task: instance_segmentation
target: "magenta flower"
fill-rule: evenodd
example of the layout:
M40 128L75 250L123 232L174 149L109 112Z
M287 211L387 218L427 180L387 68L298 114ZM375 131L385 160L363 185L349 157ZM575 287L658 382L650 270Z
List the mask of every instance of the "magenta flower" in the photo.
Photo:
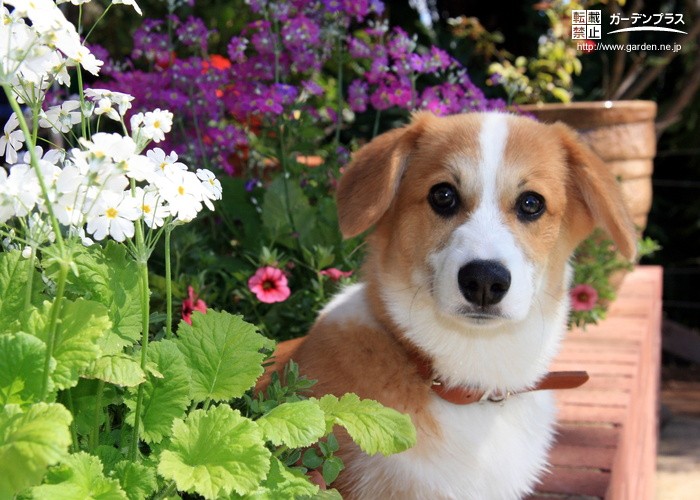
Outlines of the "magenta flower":
M261 302L270 303L283 302L290 296L291 292L288 286L288 281L282 270L271 266L266 266L258 269L254 275L248 281L248 287L256 296Z
M598 294L595 288L587 284L578 284L570 290L571 303L573 311L589 311L593 309L597 302L598 298Z
M336 281L340 280L342 278L346 278L350 277L353 273L353 271L343 271L336 268L328 268L319 272L319 274L329 277L331 280Z
M207 305L203 300L199 299L192 286L188 286L188 298L184 299L182 303L182 319L191 326L192 324L191 316L194 311L198 311L206 314L207 309Z

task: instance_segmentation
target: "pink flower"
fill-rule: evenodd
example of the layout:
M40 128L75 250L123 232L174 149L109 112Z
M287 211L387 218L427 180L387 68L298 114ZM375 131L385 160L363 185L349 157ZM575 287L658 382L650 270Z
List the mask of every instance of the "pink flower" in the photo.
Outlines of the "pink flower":
M597 302L598 298L598 294L595 288L590 285L584 284L579 284L572 288L570 291L572 306L573 311L589 311L593 309Z
M288 281L282 270L270 266L266 266L258 269L254 275L248 281L248 287L256 296L261 302L270 303L282 302L290 296L291 292L288 286Z
M353 273L353 271L342 271L336 268L328 268L319 272L320 274L328 277L332 280L335 281L341 280L339 279L344 278L350 277Z
M191 326L192 324L191 316L194 311L198 311L206 314L207 308L207 304L196 295L192 286L188 286L188 298L183 300L182 305L182 319Z

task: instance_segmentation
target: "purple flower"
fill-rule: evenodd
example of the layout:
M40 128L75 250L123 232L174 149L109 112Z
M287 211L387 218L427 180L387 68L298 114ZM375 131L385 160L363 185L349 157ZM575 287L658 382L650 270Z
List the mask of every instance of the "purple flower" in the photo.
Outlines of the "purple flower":
M348 103L351 110L357 113L360 113L366 111L368 102L368 86L366 82L357 79L352 82L348 88Z
M302 87L304 91L311 95L317 96L323 94L323 88L319 84L312 80L303 80L302 83Z
M184 45L188 47L198 47L202 52L206 52L208 44L208 39L212 32L208 30L201 19L190 16L177 30L178 40Z
M415 49L415 43L408 35L405 31L400 28L395 28L392 33L387 43L387 50L390 56L398 60L403 60L407 58L409 53L413 52Z
M237 37L235 36L231 38L227 47L227 53L229 57L232 62L241 63L245 61L246 57L245 52L248 46L248 40L242 37Z
M248 26L256 31L254 33L250 38L253 45L259 54L274 54L275 50L275 46L271 24L267 21L255 21Z
M260 181L256 178L252 178L247 181L246 182L244 186L247 192L251 192L258 186Z
M348 52L352 58L356 59L369 58L372 56L372 50L369 45L362 40L354 37L350 37L348 41Z

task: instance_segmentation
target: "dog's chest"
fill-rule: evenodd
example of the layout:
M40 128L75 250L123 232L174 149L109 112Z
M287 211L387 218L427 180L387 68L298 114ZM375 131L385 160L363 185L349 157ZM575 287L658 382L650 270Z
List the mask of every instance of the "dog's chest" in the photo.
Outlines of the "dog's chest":
M552 441L555 411L551 395L542 392L518 395L501 404L488 402L459 406L434 397L431 409L440 429L441 437L419 429L418 444L413 448L396 456L368 458L355 472L363 491L358 498L383 498L420 499L424 498L457 499L517 499L530 492L547 461L547 453Z

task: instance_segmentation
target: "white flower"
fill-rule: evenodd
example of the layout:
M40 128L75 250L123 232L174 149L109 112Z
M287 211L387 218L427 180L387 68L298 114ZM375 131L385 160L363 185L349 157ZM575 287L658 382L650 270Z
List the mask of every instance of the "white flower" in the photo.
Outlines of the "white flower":
M94 115L105 115L110 118L116 121L120 121L120 117L116 109L114 109L112 101L106 97L99 100L94 110Z
M15 216L23 217L29 214L36 205L40 195L40 188L35 174L30 165L26 164L16 164L11 167L9 175L3 184L6 201L11 207L11 213L10 217Z
M173 116L171 112L157 108L153 111L144 113L139 113L133 116L131 120L132 135L137 138L137 143L141 139L152 140L157 143L164 140L166 133L170 132L172 126Z
M98 106L104 107L105 109L116 106L119 114L123 117L132 106L131 102L133 101L134 97L128 94L104 89L85 89L85 96L94 101L98 101ZM115 115L110 115L110 117L118 121L119 117ZM108 100L110 105L103 101L104 99Z
M86 234L85 229L82 227L70 226L68 232L69 236L74 237L80 237L81 241L84 246L90 246L95 243L91 238L87 237Z
M168 155L160 148L155 147L153 150L147 151L146 155L152 163L155 172L165 177L172 175L177 171L187 171L187 165L177 161L178 157L177 153L173 151Z
M95 201L94 206L88 214L87 232L92 235L98 241L103 239L108 235L120 243L128 238L132 238L134 234L134 221L141 215L135 199L128 192L118 193L106 191Z
M99 75L100 69L104 63L93 55L85 45L81 45L76 51L69 55L71 59L81 66L85 70L96 76Z
M22 146L25 140L24 134L21 130L17 130L19 123L16 113L12 113L4 127L4 135L0 137L0 155L5 155L5 160L11 164L17 162L17 152Z
M198 169L196 172L197 177L201 180L203 199L204 202L209 209L213 211L214 207L211 201L220 200L222 197L222 187L220 181L216 178L212 172L206 169Z
M122 4L130 6L134 8L136 12L140 15L142 15L142 12L135 0L113 0L112 4Z
M144 189L137 187L135 191L135 197L143 219L147 226L151 228L156 228L161 227L164 223L164 219L170 215L170 211L168 206L164 205L164 201L156 189Z
M48 219L46 217L42 217L39 213L34 212L27 218L27 226L26 237L29 244L24 250L36 248L48 241L49 242L55 242L55 234Z
M160 194L168 204L171 214L181 221L187 222L195 218L197 214L202 208L202 204L203 196L201 184L194 173L186 171L176 171L168 177L157 177L154 181L158 189Z
M81 119L81 111L74 111L80 109L80 101L70 100L64 102L60 105L49 108L46 112L42 113L39 123L40 126L46 128L53 128L62 133L68 133L74 125L80 123Z

